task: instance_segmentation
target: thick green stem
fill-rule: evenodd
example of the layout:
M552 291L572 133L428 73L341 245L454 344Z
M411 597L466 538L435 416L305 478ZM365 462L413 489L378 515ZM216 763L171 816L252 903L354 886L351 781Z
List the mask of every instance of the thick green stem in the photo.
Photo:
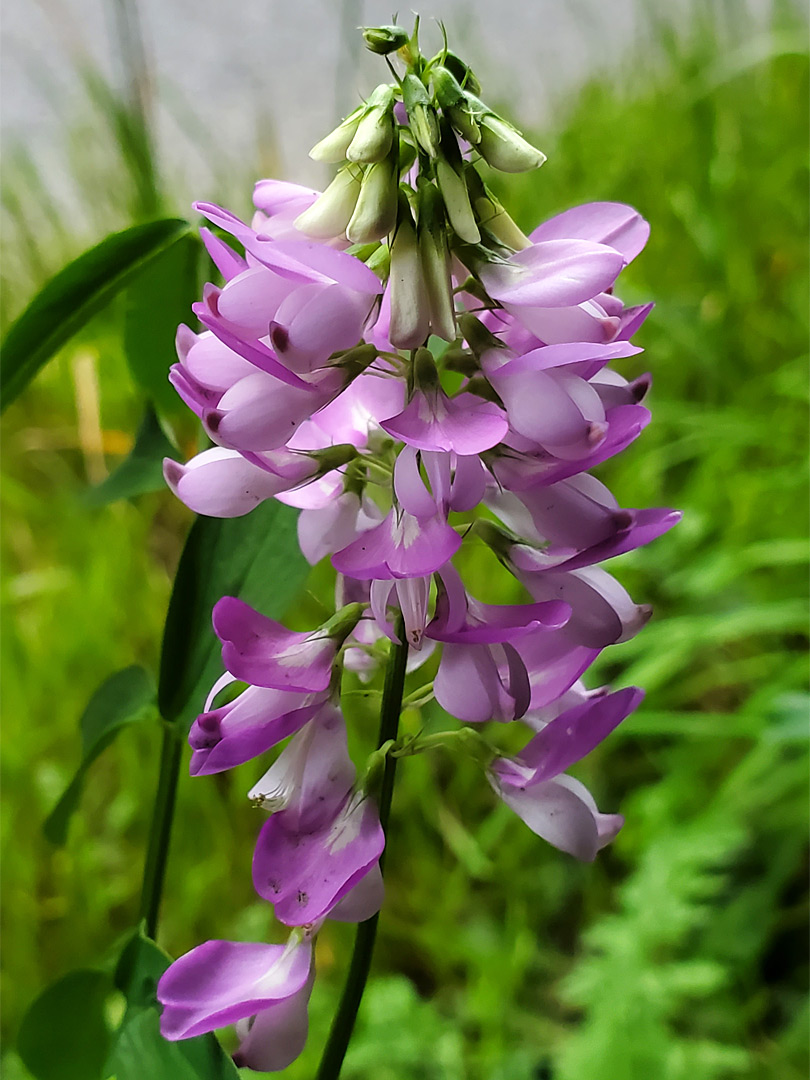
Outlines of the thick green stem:
M164 883L182 752L182 745L178 731L174 726L166 725L164 729L158 784L150 828L148 848L145 861L140 908L140 918L144 921L147 937L155 939L161 897Z
M350 1040L370 969L379 915L375 915L358 926L351 963L342 995L321 1060L316 1080L337 1080ZM402 644L392 647L386 671L381 709L378 747L397 738L402 701L408 648L401 617L397 626L397 635ZM387 828L393 792L396 764L396 759L390 755L386 758L379 796L379 816L383 830Z

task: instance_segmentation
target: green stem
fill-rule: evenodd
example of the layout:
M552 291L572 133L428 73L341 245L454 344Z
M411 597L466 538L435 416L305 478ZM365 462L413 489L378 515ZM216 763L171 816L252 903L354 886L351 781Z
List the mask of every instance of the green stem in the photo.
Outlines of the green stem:
M156 935L158 916L166 869L182 751L182 745L177 728L167 724L164 729L158 784L150 828L148 848L145 861L139 918L145 921L146 936L154 940Z
M379 915L375 915L358 926L351 963L342 995L321 1060L315 1080L337 1080L350 1040L370 969ZM392 646L386 671L380 717L378 748L397 737L401 709L408 649L401 616L395 629L402 644ZM384 831L387 827L394 786L396 760L390 755L386 758L379 796L379 818ZM381 855L380 868L384 864Z

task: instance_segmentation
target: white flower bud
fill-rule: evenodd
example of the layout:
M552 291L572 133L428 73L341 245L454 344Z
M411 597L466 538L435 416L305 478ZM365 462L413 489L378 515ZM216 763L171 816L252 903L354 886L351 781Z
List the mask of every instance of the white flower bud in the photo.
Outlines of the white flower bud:
M431 183L419 183L419 214L418 237L420 260L426 288L430 313L430 323L433 334L449 342L454 341L456 336L455 312L450 265L441 195Z
M356 206L346 231L347 238L353 243L366 243L378 240L392 232L396 225L398 200L398 182L393 159L390 154L386 159L370 165L365 172Z
M521 250L531 246L531 242L514 221L504 208L494 197L488 194L476 199L475 206L481 225L485 229L501 243L515 251Z
M416 75L408 74L403 77L402 86L403 98L412 132L415 138L424 151L431 157L435 157L438 151L439 137L439 130L437 116L424 85Z
M332 239L344 234L354 211L361 188L362 171L358 166L351 164L341 169L328 187L310 207L295 219L294 224L299 230L316 239Z
M352 142L365 110L365 106L361 106L356 109L336 128L329 134L321 140L310 150L309 155L313 160L326 163L336 163L346 159L348 148Z
M477 147L484 159L493 167L502 171L511 173L525 171L539 167L545 162L546 156L526 141L515 128L491 112L480 120L481 139Z
M366 111L359 123L353 138L346 152L346 156L351 162L373 163L381 160L389 153L394 133L393 109L395 97L393 88L386 85L377 88L368 100Z
M461 239L469 243L479 243L480 234L472 209L465 181L445 159L441 158L436 163L437 180L451 226Z
M400 192L397 231L391 249L391 261L390 284L391 294L390 341L396 348L411 349L423 345L429 336L430 326L430 311L421 268L416 233L406 197Z

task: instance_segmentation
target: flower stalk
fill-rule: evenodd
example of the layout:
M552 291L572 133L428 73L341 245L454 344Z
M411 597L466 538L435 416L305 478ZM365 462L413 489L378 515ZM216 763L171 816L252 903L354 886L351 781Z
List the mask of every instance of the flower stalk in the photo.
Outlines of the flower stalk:
M370 970L379 917L378 913L358 925L351 962L342 994L316 1076L316 1080L337 1080L350 1041ZM397 738L403 695L408 649L401 616L397 627L400 644L392 644L386 669L378 738L378 748ZM396 766L396 759L390 752L385 759L378 800L380 823L385 831L387 828L393 794Z
M164 727L157 787L145 861L139 915L139 919L144 920L146 936L154 940L156 936L160 906L167 865L183 745L176 725L166 723Z

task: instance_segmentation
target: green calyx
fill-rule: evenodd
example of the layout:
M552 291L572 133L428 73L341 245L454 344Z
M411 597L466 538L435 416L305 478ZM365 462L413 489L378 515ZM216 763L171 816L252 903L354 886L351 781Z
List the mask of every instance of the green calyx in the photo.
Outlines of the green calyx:
M409 34L405 29L397 25L385 25L387 26L367 27L362 29L362 34L367 49L377 55L386 56L399 50L409 43Z
M360 603L351 603L341 608L327 621L321 627L319 632L321 636L330 638L341 644L355 628L365 612L367 605Z

